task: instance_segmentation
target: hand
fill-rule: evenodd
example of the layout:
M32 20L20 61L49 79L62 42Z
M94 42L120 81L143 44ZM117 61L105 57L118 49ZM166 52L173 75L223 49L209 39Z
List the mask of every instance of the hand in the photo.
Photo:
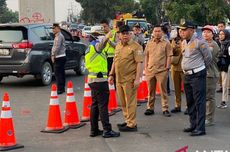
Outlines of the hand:
M106 38L108 38L108 39L113 37L112 33L110 32L106 34Z
M55 57L53 56L51 56L52 63L56 62L55 61Z
M135 79L134 84L133 83L134 88L138 87L140 84L140 77L139 79Z
M109 76L108 81L109 84L112 85L114 84L114 77L113 76Z

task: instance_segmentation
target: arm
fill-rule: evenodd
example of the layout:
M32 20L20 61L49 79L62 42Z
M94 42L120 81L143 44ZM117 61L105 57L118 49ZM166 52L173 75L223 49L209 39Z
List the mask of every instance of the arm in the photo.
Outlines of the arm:
M96 44L95 49L98 53L101 53L104 48L105 48L107 41L108 43L109 38L108 37L104 37L106 38L102 38L104 39L100 42Z
M143 50L141 45L138 45L138 47L134 52L134 58L137 64L136 70L136 74L134 83L134 87L138 87L140 83L140 80L142 76L143 72L143 63L144 57Z
M205 41L201 41L199 45L199 47L203 56L204 61L206 66L210 65L209 64L212 60L212 55L210 49L209 51L209 46L208 45Z
M148 66L149 55L148 50L149 46L148 43L145 49L145 55L144 68L146 70Z
M55 37L53 45L51 54L52 56L56 56L58 50L60 49L61 45L61 38L62 37L58 36L56 37Z
M169 70L171 65L171 57L173 54L173 50L170 43L167 43L166 48L166 50L167 54L166 52L167 57L166 64L165 66L167 70Z

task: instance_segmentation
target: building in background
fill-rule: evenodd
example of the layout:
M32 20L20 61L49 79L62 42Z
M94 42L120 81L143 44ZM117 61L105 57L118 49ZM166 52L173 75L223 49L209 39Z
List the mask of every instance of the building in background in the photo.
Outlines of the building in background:
M51 23L55 22L55 0L19 0L19 22L24 23Z

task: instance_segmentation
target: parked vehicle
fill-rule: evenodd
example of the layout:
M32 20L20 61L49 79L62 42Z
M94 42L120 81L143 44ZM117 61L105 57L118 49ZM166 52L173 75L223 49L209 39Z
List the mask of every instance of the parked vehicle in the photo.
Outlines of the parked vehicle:
M53 65L51 61L51 51L53 44L53 35L52 30L50 24L0 24L0 81L7 76L13 76L22 77L25 75L33 75L37 79L44 85L49 85L52 80L53 69ZM65 66L65 70L72 69L78 74L84 74L85 70L84 57L87 46L79 41L79 39L72 37L70 33L63 29L61 31L65 38L66 42L66 53L67 61Z
M90 35L91 31L91 26L85 26L82 31L82 36L84 37L88 37Z

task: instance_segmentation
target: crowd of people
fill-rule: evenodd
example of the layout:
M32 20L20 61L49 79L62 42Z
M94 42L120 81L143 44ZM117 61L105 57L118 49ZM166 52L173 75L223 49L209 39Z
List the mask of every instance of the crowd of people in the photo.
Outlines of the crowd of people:
M223 109L227 107L229 93L230 57L230 33L225 28L224 22L218 23L218 35L216 36L214 26L207 25L202 28L202 39L199 39L195 31L196 25L189 21L182 20L177 30L177 36L172 39L169 33L170 25L166 24L154 26L151 38L145 46L144 37L139 24L135 24L132 29L126 25L115 25L114 29L110 29L109 23L106 19L100 22L105 32L92 31L89 40L90 41L89 48L86 52L85 59L86 68L88 69L88 82L91 89L93 102L91 107L90 118L91 129L90 136L93 137L101 135L105 138L115 137L119 137L120 133L112 130L112 126L109 121L108 109L109 95L109 85L115 85L117 93L120 99L124 118L124 122L117 124L120 132L133 132L138 130L137 126L136 115L137 101L136 97L137 89L140 83L143 72L145 72L148 88L148 100L144 114L148 116L154 114L156 95L156 83L158 83L160 90L162 110L162 114L166 117L170 117L172 113L177 113L181 112L182 106L182 101L181 94L183 85L186 98L186 109L185 114L189 114L190 126L182 131L189 132L191 136L200 136L206 134L205 127L215 125L215 107ZM59 58L63 58L57 49L61 46L62 42L60 32L56 32L56 36L52 54L52 60L58 66ZM169 82L169 76L171 74L175 91L175 105L173 109L169 110L168 97L170 93ZM220 100L216 100L215 94L218 82L222 88L216 92L222 92L222 99L216 107L216 103ZM63 92L62 78L60 75L60 82L58 86L60 93ZM99 116L102 123L103 131L99 129L98 122ZM54 33L57 26L54 25Z

